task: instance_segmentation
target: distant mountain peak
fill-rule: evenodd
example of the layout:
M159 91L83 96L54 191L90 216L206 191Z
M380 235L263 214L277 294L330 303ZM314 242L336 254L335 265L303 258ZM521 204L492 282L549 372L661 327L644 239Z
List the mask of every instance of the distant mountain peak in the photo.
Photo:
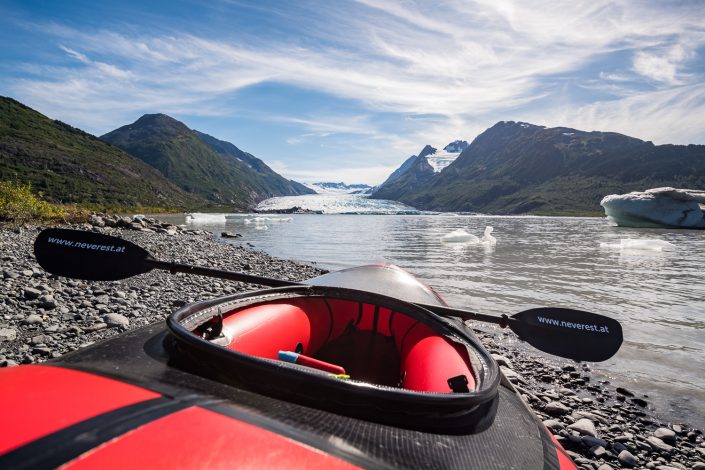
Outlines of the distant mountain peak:
M391 184L382 185L371 197L396 200L424 210L463 211L506 214L539 213L565 214L602 213L599 203L602 197L611 192L625 193L631 190L662 186L701 187L705 171L705 145L658 145L614 132L583 131L566 127L549 128L520 121L500 121L477 136L447 169L424 181L411 170ZM426 158L430 161L438 157L439 152Z
M343 182L317 182L313 183L307 183L304 185L320 194L332 193L343 194L360 194L368 192L372 187L366 184L347 184Z
M533 129L538 130L547 128L546 126L538 125L520 121L499 121L490 129L499 127L504 128L512 127L524 129Z
M436 153L437 149L433 147L430 145L426 145L419 154L417 158L425 157Z
M455 140L444 147L443 150L449 153L460 153L466 149L469 145L467 141L463 140Z
M122 149L157 169L183 190L197 195L217 205L226 205L238 210L252 207L265 198L279 196L304 194L312 192L298 183L287 180L273 171L261 160L229 143L190 129L183 123L165 114L146 114L133 123L122 127L102 136L103 140Z
M162 113L157 113L153 114L144 114L132 124L133 126L140 125L138 126L155 125L163 125L184 126L182 127L187 128L183 123L172 117Z

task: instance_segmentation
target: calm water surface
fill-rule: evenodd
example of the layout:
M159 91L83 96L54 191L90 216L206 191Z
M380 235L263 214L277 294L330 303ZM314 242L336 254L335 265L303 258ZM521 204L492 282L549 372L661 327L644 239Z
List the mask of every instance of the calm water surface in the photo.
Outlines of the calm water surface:
M234 216L199 226L217 233L227 230L243 234L234 243L251 243L255 248L279 257L315 263L331 270L373 262L393 263L406 269L436 288L451 305L484 313L509 314L537 306L561 306L582 309L608 315L622 322L626 341L618 355L606 362L592 365L596 374L647 395L663 418L689 422L705 430L705 231L621 228L610 226L606 219L427 215L302 215L268 217L285 219L255 224L249 216ZM497 242L494 248L440 243L440 236L461 228L480 237L486 225L492 225ZM649 238L667 241L676 246L670 251L630 251L600 247L602 243L614 244L625 238Z

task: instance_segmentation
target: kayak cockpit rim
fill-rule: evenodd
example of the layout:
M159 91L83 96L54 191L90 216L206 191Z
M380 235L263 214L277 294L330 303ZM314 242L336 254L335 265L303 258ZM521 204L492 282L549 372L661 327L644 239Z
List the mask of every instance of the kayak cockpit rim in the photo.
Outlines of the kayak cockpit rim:
M470 333L461 321L440 317L416 305L387 296L346 288L319 286L294 286L243 293L184 306L168 317L167 324L170 334L164 344L174 365L215 380L269 396L371 421L416 429L453 433L486 428L492 422L501 374L496 362L475 336ZM412 390L351 379L345 380L320 371L270 358L247 354L231 349L194 333L199 328L226 313L275 302L298 301L302 299L318 299L334 301L349 301L369 304L407 316L433 330L436 334L466 351L472 366L474 386L472 390L456 390L450 393Z

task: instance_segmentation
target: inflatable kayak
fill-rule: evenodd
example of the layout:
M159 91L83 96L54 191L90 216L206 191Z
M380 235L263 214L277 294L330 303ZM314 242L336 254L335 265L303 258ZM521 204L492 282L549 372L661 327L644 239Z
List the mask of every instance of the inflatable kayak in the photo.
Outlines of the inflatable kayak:
M0 468L206 468L354 468L575 469L574 464L501 373L495 361L461 320L438 317L412 302L443 305L440 296L406 272L391 266L369 265L328 274L308 281L307 285L262 290L188 305L169 315L166 324L155 324L128 332L41 365L29 365L0 370L2 430L0 434Z

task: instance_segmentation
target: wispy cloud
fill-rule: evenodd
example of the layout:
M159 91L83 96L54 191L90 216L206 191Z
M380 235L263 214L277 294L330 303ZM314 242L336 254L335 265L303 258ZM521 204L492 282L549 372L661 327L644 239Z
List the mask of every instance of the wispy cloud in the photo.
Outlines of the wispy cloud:
M581 107L571 112L563 110L539 120L538 116L533 116L542 123L554 126L566 125L580 129L610 131L618 130L623 133L661 144L677 142L686 143L692 142L695 136L705 137L701 119L705 114L705 83L696 84L658 91L638 94L618 100L600 101Z
M699 96L704 71L701 55L705 47L705 12L700 1L679 3L577 0L568 4L553 1L467 0L428 1L360 0L330 7L304 1L278 8L275 14L286 19L292 35L286 37L241 35L228 31L219 31L151 33L137 27L96 30L71 28L58 23L37 26L62 54L76 61L70 65L53 67L14 80L9 86L12 94L58 117L101 134L145 112L186 113L190 115L227 115L234 112L238 94L260 84L279 84L318 92L345 102L354 102L363 111L307 110L281 112L276 122L296 126L300 130L281 139L292 148L318 138L357 136L357 152L376 147L383 140L399 151L397 162L426 143L439 145L452 138L470 138L499 119L523 119L529 115L544 123L561 118L564 124L631 133L646 116L660 126L641 126L640 137L648 127L658 134L654 139L686 143L705 141L705 131L690 123L705 120ZM409 116L433 116L433 121L406 126ZM397 116L397 124L374 119L380 113ZM252 14L267 16L267 7L251 10ZM247 8L236 2L222 8Z
M679 44L660 54L656 54L642 51L636 54L633 61L633 70L639 74L656 81L671 85L679 85L684 83L686 77L679 76L679 67L689 59L693 57L693 53L685 50L684 47Z
M66 47L62 45L58 46L63 50L71 57L83 63L90 63L90 61L87 57L87 56L72 49Z

